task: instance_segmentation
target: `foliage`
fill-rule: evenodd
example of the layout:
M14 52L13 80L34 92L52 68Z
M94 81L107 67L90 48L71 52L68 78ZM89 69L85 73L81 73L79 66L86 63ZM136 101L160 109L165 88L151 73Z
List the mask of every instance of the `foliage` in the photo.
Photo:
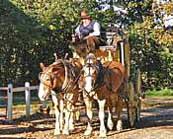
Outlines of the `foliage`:
M136 73L136 69L140 68L142 72L142 77L143 85L145 89L158 87L157 88L171 87L173 79L173 32L165 29L162 22L158 24L155 21L155 15L161 15L163 8L167 13L171 13L173 8L173 4L171 3L163 5L153 8L153 0L128 0L124 1L118 0L113 4L120 6L123 6L128 11L128 15L119 14L111 10L103 11L97 10L98 4L95 0L63 0L0 0L0 72L0 86L6 86L7 82L12 82L16 85L23 85L24 81L29 81L33 84L38 83L38 78L37 76L40 70L39 63L43 62L50 65L54 60L53 52L58 52L63 57L67 51L71 57L71 54L68 45L70 37L78 23L80 22L79 11L83 8L89 9L91 16L100 22L105 29L110 23L118 23L120 22L127 25L126 32L128 33L131 46L131 60L132 75Z
M148 90L146 93L147 96L173 96L173 90L172 89L164 88L166 89L158 90Z
M142 14L143 18L143 22L135 22L131 25L129 33L130 42L132 47L132 70L133 72L136 68L140 68L142 71L143 88L146 89L157 88L170 87L172 86L173 76L172 77L173 72L172 67L173 59L172 54L173 54L172 50L173 46L173 36L172 31L164 29L163 24L162 26L158 25L154 22L154 18L152 6L150 4L150 9L146 15ZM165 9L168 5L168 9L170 8L168 4L166 4L166 6L164 4Z
M0 6L0 21L1 19L0 26L0 45L3 47L0 47L0 61L1 65L0 67L1 73L0 80L2 85L6 85L9 81L19 85L24 83L26 81L31 81L35 84L36 83L39 71L39 63L42 62L49 63L54 60L53 53L62 46L65 46L66 41L57 37L60 33L57 31L53 31L48 28L40 23L38 19L39 17L32 6L35 5L33 0L29 5L28 1L17 1L12 0L13 4L9 1L3 0ZM19 4L21 7L21 9L18 8ZM30 13L30 16L26 15ZM16 5L14 5L16 1ZM26 3L26 5L23 4Z

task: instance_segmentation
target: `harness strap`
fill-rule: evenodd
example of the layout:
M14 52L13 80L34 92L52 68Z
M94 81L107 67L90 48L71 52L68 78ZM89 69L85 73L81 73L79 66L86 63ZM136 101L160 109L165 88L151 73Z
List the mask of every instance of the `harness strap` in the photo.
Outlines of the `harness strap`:
M102 63L98 60L98 74L94 87L94 89L97 89L98 87L103 85L104 83L104 71Z
M75 68L71 65L69 64L68 66L62 59L62 61L64 65L65 71L66 75L65 73L65 79L61 90L60 92L64 95L60 98L63 99L64 103L67 104L68 102L72 104L74 107L75 105L75 104L73 100L70 100L66 97L68 92L72 91L76 86L77 84L78 79L79 81L80 75L82 71L81 70L79 74L75 79L76 74L74 70L72 69ZM72 110L67 110L70 111L74 111Z
M68 72L66 64L64 60L60 59L61 62L63 63L65 71L65 78L62 86L62 90L63 90L67 87L68 81Z
M94 90L95 90L94 88L91 92L94 92L93 91L95 92L91 95L90 96L90 92L87 91L84 89L84 91L89 99L91 100L95 99L93 97L95 96L96 92Z

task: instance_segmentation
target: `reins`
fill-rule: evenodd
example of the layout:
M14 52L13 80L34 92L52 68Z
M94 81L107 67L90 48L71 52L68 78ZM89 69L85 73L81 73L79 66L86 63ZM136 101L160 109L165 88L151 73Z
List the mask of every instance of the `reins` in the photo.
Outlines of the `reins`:
M89 67L89 75L85 76L84 75L84 79L86 77L92 76L90 77L94 78L94 76L90 74L90 68L92 68L92 67L96 69L98 77L97 75L96 77L96 81L94 85L94 86L90 92L88 92L84 87L83 90L86 94L88 98L93 99L93 97L94 97L96 93L95 90L100 86L104 85L104 83L101 78L101 74L102 75L104 76L105 75L100 72L103 72L102 65L99 65L102 63L99 63L98 67L96 64L91 63L88 63L85 65ZM91 96L91 92L95 92L92 94ZM99 83L101 80L101 84ZM89 61L90 62L90 58Z
M65 99L63 96L62 98L67 105L68 102L71 103L74 107L75 103L67 98L67 96L68 92L72 91L76 86L76 84L78 81L80 77L82 71L80 71L80 72L77 77L76 77L74 81L73 82L73 78L69 79L69 78L68 79L69 75L73 75L72 76L69 77L71 77L73 76L74 77L76 76L72 74L74 73L71 73L74 71L72 71L73 66L70 68L69 69L72 69L69 71L68 72L68 66L66 65L65 61L61 60L64 66L65 72L65 78L62 88L60 92L64 95L65 95Z

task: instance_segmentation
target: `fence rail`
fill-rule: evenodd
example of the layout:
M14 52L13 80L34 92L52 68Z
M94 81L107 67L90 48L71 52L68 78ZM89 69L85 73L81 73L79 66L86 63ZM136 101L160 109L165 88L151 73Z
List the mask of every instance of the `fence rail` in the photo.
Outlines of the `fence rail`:
M29 82L25 82L25 86L23 87L15 87L14 89L12 84L8 84L8 86L6 87L0 87L0 91L6 91L7 95L7 114L6 116L9 121L12 121L12 114L13 98L13 93L18 92L25 92L25 96L26 110L26 117L29 118L30 114L30 94L32 90L38 90L39 87L37 86L30 86L30 83Z

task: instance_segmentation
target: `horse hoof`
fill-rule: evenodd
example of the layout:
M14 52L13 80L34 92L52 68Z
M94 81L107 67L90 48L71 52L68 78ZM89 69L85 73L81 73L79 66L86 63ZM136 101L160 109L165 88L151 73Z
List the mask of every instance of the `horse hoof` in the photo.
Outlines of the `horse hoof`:
M75 129L74 126L70 126L69 129L71 131L73 131Z
M107 126L109 129L109 130L113 130L113 125L114 127L113 122L109 122Z
M122 131L122 127L120 127L116 129L118 130L116 131L120 131L118 132Z
M100 138L107 138L107 137L106 133L102 132L100 132L99 137Z
M69 135L69 131L67 130L63 130L62 133L64 135Z
M109 126L108 125L109 130L113 130L113 125Z
M116 129L117 127L117 131L121 131L123 129L122 126L122 121L118 121L117 124Z
M92 131L93 130L87 130L84 132L84 136L88 136L91 135Z
M62 133L58 130L55 130L54 133L54 135L60 135Z

